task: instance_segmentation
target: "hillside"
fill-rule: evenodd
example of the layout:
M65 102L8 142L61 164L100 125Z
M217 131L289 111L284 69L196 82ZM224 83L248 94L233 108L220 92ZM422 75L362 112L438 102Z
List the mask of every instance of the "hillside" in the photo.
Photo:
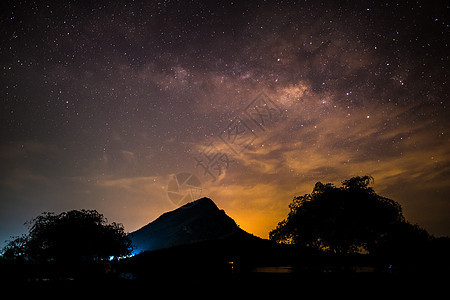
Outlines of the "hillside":
M220 210L212 200L208 198L202 198L184 205L172 211L163 214L152 222L129 234L134 246L134 253L139 253L145 251L150 251L183 245L190 244L197 242L211 240L239 238L246 239L258 239L252 235L239 228L233 219L228 216L223 210Z

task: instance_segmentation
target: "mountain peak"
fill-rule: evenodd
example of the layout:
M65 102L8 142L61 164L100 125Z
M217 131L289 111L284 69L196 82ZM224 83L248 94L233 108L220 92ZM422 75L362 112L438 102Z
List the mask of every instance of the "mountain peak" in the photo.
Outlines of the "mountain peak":
M172 211L167 212L163 214L155 220L129 235L133 243L136 253L144 251L155 250L165 248L207 240L211 240L227 238L236 235L240 236L253 237L238 227L233 219L226 215L224 211L219 209L215 203L209 198L203 197L182 206Z
M214 202L214 201L209 198L205 197L198 199L188 203L180 207L179 209L183 209L201 206L204 207L208 207L214 209L218 209L217 205Z

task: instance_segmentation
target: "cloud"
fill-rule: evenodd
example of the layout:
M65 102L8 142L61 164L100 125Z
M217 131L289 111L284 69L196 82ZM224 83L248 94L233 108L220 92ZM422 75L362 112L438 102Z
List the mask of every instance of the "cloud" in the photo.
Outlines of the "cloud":
M165 184L164 178L157 176L150 176L146 177L132 177L104 179L100 179L96 181L96 185L102 187L112 188L123 189L132 194L147 194L152 190L155 185L161 188L161 184Z
M18 192L30 188L40 186L43 188L51 185L55 177L59 173L55 166L55 162L60 161L64 155L64 151L55 145L50 143L45 143L33 140L21 140L0 146L0 163L2 167L0 171L1 179L0 183L6 187L14 190Z
M37 173L34 171L26 168L22 168L18 167L13 169L9 171L7 175L2 179L1 184L7 188L14 190L16 192L20 192L26 189L30 189L33 185L33 187L39 186L43 189L43 186L51 186L52 182L51 178Z

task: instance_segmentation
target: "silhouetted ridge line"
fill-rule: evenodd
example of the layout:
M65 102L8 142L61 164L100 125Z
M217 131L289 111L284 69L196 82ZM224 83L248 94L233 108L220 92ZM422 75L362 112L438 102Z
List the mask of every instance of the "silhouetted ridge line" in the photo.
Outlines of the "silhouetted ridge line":
M250 239L255 239L255 237L239 228L233 219L227 216L225 212L217 207L217 205L210 199L205 197L186 204L172 211L163 214L155 220L129 235L133 243L135 253L161 249L203 241L234 238Z

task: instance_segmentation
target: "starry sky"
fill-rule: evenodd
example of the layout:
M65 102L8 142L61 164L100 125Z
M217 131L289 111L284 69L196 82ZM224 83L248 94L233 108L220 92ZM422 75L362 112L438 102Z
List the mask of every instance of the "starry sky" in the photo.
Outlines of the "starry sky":
M450 214L449 50L450 9L447 1L323 1L10 1L2 4L0 35L0 139L0 242L26 232L25 222L45 211L59 212L74 209L96 209L110 220L123 223L127 232L133 231L182 204L176 197L190 193L210 197L245 230L263 238L287 215L292 197L311 192L316 181L337 183L354 176L369 174L374 177L374 188L377 193L400 202L407 219L437 236L450 235Z

